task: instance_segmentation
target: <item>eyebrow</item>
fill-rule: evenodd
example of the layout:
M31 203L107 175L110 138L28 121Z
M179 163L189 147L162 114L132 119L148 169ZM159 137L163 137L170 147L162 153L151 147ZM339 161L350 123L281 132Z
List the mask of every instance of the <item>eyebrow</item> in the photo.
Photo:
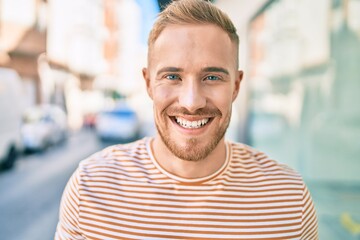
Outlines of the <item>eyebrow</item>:
M201 69L202 72L221 72L225 74L229 75L229 71L224 68L220 67L206 67ZM173 67L164 67L157 71L157 75L166 72L183 72L184 70L183 68Z
M157 70L157 75L165 72L180 72L184 71L184 69L175 67L165 67L161 68L158 72Z
M229 75L229 71L224 68L220 67L205 67L207 68L203 68L202 71L205 72L221 72L226 74Z

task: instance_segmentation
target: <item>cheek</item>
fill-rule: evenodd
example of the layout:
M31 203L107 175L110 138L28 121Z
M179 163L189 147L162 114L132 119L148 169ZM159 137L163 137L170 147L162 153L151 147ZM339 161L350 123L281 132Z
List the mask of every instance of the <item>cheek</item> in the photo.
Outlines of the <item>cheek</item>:
M153 98L154 106L158 111L162 111L163 110L173 102L176 97L176 92L171 88L163 86L158 86L153 89Z
M223 88L219 89L215 89L209 93L209 98L212 103L221 111L228 111L229 108L231 108L232 102L232 92L230 88Z

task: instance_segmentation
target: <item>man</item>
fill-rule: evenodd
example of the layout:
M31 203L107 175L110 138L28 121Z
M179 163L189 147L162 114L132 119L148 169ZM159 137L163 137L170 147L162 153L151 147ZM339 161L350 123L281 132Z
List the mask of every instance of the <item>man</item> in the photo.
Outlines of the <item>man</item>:
M300 176L292 170L271 160L264 154L242 144L225 141L224 136L230 120L232 104L238 94L242 73L238 68L238 38L235 27L226 15L209 3L201 0L179 0L172 3L160 14L149 36L148 67L142 70L149 95L153 101L157 135L153 138L146 138L130 144L112 146L90 157L81 163L66 187L62 201L56 239L307 239L317 239L317 222L312 200Z

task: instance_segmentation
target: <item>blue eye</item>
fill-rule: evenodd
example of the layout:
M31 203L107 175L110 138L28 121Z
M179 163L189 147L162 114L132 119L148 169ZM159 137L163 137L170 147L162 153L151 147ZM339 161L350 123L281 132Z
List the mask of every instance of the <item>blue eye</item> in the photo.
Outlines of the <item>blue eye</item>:
M165 78L171 80L178 80L179 78L179 76L178 75L170 74L168 75L166 75Z
M204 79L206 80L215 81L221 79L219 77L210 75L211 76L208 76Z

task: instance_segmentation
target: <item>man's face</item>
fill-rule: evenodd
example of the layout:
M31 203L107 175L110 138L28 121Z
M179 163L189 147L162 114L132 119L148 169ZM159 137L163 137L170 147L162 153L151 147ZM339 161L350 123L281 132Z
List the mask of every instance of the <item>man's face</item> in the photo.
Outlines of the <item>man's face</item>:
M148 92L153 101L155 122L161 140L176 157L185 160L196 161L206 158L223 139L230 120L232 103L237 95L242 74L237 68L237 49L225 31L214 25L187 25L170 25L163 30L153 45L150 52L148 69L143 70Z

